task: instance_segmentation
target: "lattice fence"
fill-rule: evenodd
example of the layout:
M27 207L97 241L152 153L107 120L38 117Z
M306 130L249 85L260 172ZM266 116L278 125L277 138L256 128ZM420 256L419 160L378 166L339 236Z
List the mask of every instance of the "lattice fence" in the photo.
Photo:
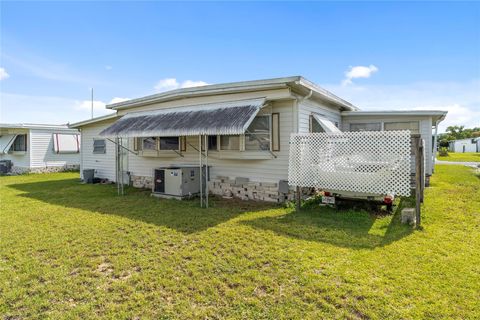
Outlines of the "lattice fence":
M290 139L289 176L288 181L291 186L314 187L324 190L335 191L344 191L384 195L391 194L406 196L410 195L410 182L411 140L410 131L404 130L400 131L381 131L330 133L316 133L292 134Z

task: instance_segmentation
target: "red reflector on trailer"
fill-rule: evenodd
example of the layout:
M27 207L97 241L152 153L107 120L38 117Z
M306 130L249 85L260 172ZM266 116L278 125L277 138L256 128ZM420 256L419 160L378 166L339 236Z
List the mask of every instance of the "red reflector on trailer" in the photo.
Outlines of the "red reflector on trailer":
M389 195L390 196L385 196L383 202L386 204L392 204L394 199L394 197Z
M331 196L331 193L329 192L324 192L324 195L327 196Z

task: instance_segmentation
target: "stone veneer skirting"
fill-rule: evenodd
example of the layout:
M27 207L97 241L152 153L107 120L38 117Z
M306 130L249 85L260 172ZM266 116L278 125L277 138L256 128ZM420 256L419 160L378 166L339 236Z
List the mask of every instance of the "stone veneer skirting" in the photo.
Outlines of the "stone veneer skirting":
M51 173L55 172L72 171L77 171L81 168L80 167L79 165L67 165L63 166L50 166L38 168L21 167L17 166L13 166L8 174L13 175L17 175L29 173Z
M243 178L231 179L228 177L219 176L209 181L209 192L212 194L229 198L237 198L243 200L265 201L267 202L282 203L288 200L294 200L294 193L292 189L287 194L279 192L278 183L249 181L249 179ZM153 177L132 175L131 180L133 187L139 188L152 189L153 187Z

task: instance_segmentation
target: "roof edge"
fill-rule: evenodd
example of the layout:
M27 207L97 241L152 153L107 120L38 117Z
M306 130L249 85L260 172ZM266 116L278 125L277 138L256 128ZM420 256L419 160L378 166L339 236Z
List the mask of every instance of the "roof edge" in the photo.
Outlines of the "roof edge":
M314 83L300 76L285 77L257 80L224 83L220 84L216 84L187 88L182 88L146 96L125 101L107 105L106 109L119 110L141 106L152 103L158 102L162 102L189 97L193 97L232 93L242 91L251 91L271 89L289 88L300 86L317 93L327 100L348 110L358 110L360 109L347 101L322 88Z
M448 111L440 110L372 110L370 111L344 111L340 114L343 116L402 116L409 116L407 115L416 116L433 116L431 117L437 116L436 121L440 122L443 121L448 113Z
M53 129L68 130L70 129L68 125L69 124L59 124L61 125L55 124L43 124L23 123L0 123L0 128L17 129Z
M79 128L83 126L107 120L112 119L119 117L116 112L111 114L105 115L104 116L96 117L91 119L85 120L79 122L73 123L68 125L69 128Z

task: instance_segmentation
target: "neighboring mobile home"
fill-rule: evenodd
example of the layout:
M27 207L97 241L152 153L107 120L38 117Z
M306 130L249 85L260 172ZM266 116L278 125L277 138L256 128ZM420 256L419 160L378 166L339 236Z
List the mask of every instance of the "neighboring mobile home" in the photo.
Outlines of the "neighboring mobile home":
M248 180L259 190L257 199L271 201L281 201L278 190L280 181L288 178L289 139L291 133L304 132L337 132L341 130L391 130L408 129L421 134L426 143L427 175L431 175L433 168L433 159L431 147L432 131L447 114L441 111L379 112L375 113L361 112L355 106L299 76L283 78L240 82L179 89L106 106L115 112L114 114L73 124L72 128L80 129L82 136L82 154L81 169L94 169L96 177L117 181L116 167L122 166L134 187L153 188L155 169L161 167L198 166L200 148L208 151L210 177L219 181L229 181L234 196L238 184L233 181L237 178L244 182ZM116 138L121 138L118 142L122 144L120 162L116 159ZM207 143L200 143L199 135L208 135Z
M0 161L3 169L8 168L11 173L60 171L65 169L78 168L80 164L80 136L78 130L69 128L65 125L27 124L0 124Z
M480 138L467 138L469 139L465 139L455 140L449 141L449 146L448 148L450 152L462 153L469 152L480 152Z

